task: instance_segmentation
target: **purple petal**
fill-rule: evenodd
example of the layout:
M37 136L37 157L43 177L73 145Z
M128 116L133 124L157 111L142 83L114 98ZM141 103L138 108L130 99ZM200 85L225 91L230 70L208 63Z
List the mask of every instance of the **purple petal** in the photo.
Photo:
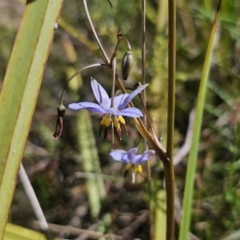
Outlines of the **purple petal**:
M114 97L114 108L118 109L118 106L130 95L127 93L123 94L122 94ZM111 99L110 100L111 102Z
M89 109L87 110L98 113L105 114L107 113L105 109L99 105L95 103L87 102L80 102L78 103L73 103L68 105L69 108L73 110L85 109Z
M95 97L99 104L104 105L102 106L110 107L111 103L111 102L107 93L103 87L94 79L92 79L91 82L91 86Z
M109 107L105 107L103 106L104 109L106 113L117 116L122 115L117 113L119 112L114 108Z
M132 117L142 117L143 115L142 113L139 109L132 107L128 108L126 108L122 110L117 112L118 113L114 115Z
M155 154L155 151L153 150L148 150L144 152L139 160L140 163L145 161L149 160L150 157Z
M138 154L140 155L135 155L133 160L131 162L132 164L136 164L137 165L142 163L141 158L142 158L142 154Z
M123 102L119 105L118 109L120 110L124 109L131 100L138 94L148 86L148 84L145 84L141 86L136 89L130 94L129 95L127 98L125 98Z
M133 148L131 149L127 152L128 161L129 160L131 163L133 161L136 154L138 150L138 148Z
M135 164L141 164L145 161L149 160L151 156L155 154L155 151L153 150L146 150L143 154L135 155L133 160L132 163Z
M149 155L150 156L155 154L155 150L147 150L145 151L144 151L143 155Z
M128 153L124 150L120 149L115 149L117 150L112 150L109 155L115 160L118 161L122 161L123 156L127 154Z

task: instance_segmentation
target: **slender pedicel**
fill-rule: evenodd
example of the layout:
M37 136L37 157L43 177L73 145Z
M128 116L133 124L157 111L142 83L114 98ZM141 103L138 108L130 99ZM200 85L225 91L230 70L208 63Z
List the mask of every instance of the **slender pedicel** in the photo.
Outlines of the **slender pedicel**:
M89 65L81 69L74 74L68 79L66 84L61 94L59 102L59 107L58 105L57 112L58 116L57 118L55 131L52 138L53 140L57 140L60 137L63 130L63 118L65 114L65 107L63 103L63 100L64 94L70 81L78 74L79 74L84 70L95 67L102 66L106 66L106 64L103 64L97 63L95 64Z

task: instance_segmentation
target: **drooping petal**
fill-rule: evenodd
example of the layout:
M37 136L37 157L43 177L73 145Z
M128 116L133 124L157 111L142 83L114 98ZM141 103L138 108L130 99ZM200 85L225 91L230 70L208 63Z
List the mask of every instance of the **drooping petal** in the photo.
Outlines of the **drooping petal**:
M141 86L136 89L130 94L129 95L129 96L125 98L123 102L119 105L118 109L120 110L124 109L131 100L138 94L145 89L148 85L149 84L145 84Z
M105 109L99 105L95 103L87 102L81 102L77 103L73 103L68 105L69 108L73 110L87 109L87 110L98 113L105 114L107 113Z
M92 79L91 82L91 86L95 97L99 104L107 107L110 107L111 103L111 102L107 93L103 87L94 79Z
M124 150L120 149L115 149L117 150L112 150L109 155L115 160L118 161L122 161L123 156L127 154L128 153Z
M134 107L129 107L131 108L127 108L117 112L116 115L131 117L141 117L143 116L142 112L138 109Z

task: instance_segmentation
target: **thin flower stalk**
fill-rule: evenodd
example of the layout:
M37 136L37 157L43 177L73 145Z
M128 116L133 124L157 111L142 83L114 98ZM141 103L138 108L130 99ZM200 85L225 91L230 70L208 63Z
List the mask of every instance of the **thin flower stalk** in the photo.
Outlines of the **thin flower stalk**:
M115 80L116 75L115 77L116 73L116 57L113 57L112 63L113 75L112 89L111 98L111 105L114 109L114 102L115 88L116 78ZM114 143L114 126L113 121L111 125L112 129L112 143Z
M97 64L92 64L85 67L81 69L74 74L68 79L66 84L61 94L59 102L59 105L57 109L57 115L58 113L56 124L55 131L52 138L53 140L57 140L60 137L63 130L63 118L65 114L65 107L63 103L64 94L70 81L78 74L79 74L84 70L95 67L103 66L104 67L107 65L105 64L95 63Z
M173 156L174 131L175 106L175 80L176 58L176 0L168 0L168 18L169 22L168 27L169 37L168 46L169 44L168 53L168 108L167 141L167 154L169 158L169 162L164 162L165 180L166 184L167 202L167 223L166 236L166 240L174 240L175 230L174 210L175 182Z
M86 1L87 0L83 0L83 2L85 10L88 20L89 23L95 38L101 51L103 55L103 61L107 64L108 64L109 66L110 62L107 55L104 50L96 32L93 24L89 13L88 8Z

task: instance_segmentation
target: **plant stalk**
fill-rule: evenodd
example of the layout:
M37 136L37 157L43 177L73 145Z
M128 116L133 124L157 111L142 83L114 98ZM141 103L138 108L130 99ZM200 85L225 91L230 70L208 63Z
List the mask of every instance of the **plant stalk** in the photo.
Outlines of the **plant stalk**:
M169 158L169 162L164 162L165 175L167 198L167 223L166 236L166 240L174 240L174 223L175 225L174 216L174 191L175 187L174 174L173 153L174 133L174 128L175 106L175 79L176 57L176 0L168 0L168 6L169 36L168 61L168 115L167 138L167 154Z

